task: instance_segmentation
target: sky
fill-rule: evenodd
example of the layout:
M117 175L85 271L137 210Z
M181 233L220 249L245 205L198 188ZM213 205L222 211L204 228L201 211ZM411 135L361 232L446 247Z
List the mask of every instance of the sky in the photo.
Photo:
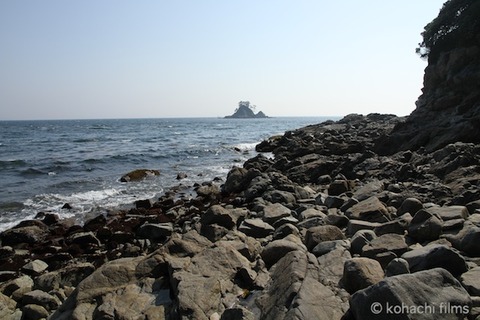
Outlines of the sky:
M233 113L240 100L247 100L269 116L341 116L351 113L391 113L403 116L413 111L422 87L424 69L428 63L414 53L425 25L437 16L444 0L343 0L337 1L315 0L227 0L142 0L91 0L75 1L53 0L0 0L0 120L120 118L203 117L222 117Z

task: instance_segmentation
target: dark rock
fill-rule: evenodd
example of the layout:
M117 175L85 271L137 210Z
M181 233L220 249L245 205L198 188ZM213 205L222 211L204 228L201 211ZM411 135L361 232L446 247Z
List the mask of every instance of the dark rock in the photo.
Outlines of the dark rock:
M264 214L262 219L266 222L272 225L278 220L282 218L291 216L291 210L280 203L273 203L275 204L267 205L264 209Z
M343 280L343 284L345 288L348 292L352 294L359 290L360 290L375 284L382 280L384 276L383 270L380 264L375 260L367 258L353 258L346 261L344 265Z
M346 216L350 219L356 219L371 222L377 222L382 223L387 222L391 220L390 214L385 206L380 201L378 198L373 196L356 204L346 211Z
M70 210L74 208L68 203L65 203L62 207L62 209L65 209Z
M150 199L145 199L143 200L139 200L135 201L135 207L138 209L148 209L152 208L152 203Z
M340 248L342 248L348 250L350 249L350 241L346 240L334 240L330 241L327 241L321 242L315 246L312 250L313 254L318 257L329 253Z
M385 276L388 276L387 277L410 273L409 265L407 261L405 259L401 258L395 258L388 264L385 270Z
M403 236L396 234L386 234L373 239L367 244L363 246L361 255L365 257L371 258L377 260L381 263L383 267L386 267L388 263L394 258L400 256L408 250L408 247ZM393 253L393 255L391 254L386 255L386 253ZM391 257L392 259L388 259Z
M372 231L376 228L381 226L381 223L375 222L371 222L359 220L349 220L347 227L347 235L351 236L355 234L357 231L362 230L372 230Z
M176 179L178 180L182 180L187 178L188 177L186 173L184 172L180 172L179 174L178 172Z
M455 250L440 244L431 244L421 248L404 253L401 257L408 262L410 271L414 272L436 268L443 268L447 270L455 276L459 276L468 270L468 267L464 258Z
M422 209L416 213L411 222L408 228L408 232L409 236L420 242L426 241L430 241L438 239L442 232L442 228L443 222L439 217L424 209Z
M145 223L138 229L136 233L139 238L145 239L149 239L155 241L164 241L168 237L172 235L173 229L172 224L168 223L162 223L158 224L152 223Z
M27 304L22 307L22 319L26 320L30 320L47 319L50 314L50 312L42 306L35 304Z
M456 234L446 237L452 244L455 248L463 252L470 256L476 257L480 256L480 227L477 226L469 221L464 224L462 229Z
M301 235L298 229L295 225L294 225L290 223L282 224L282 225L276 229L273 235L273 239L276 240L282 239L291 234L297 236Z
M43 291L48 292L62 288L69 287L75 287L84 279L88 276L95 271L94 265L90 263L74 263L61 269L43 274L35 278L35 289L39 289Z
M360 254L362 251L364 246L365 246L375 239L377 237L375 233L371 230L370 230L363 229L356 232L351 239L351 252L354 254Z
M26 226L10 229L4 231L0 234L0 238L3 246L16 246L23 243L32 245L33 244L40 243L45 240L48 235L48 231L44 229L37 226Z
M93 218L86 221L83 228L86 231L96 231L102 227L104 227L105 226L107 221L105 216L101 214Z
M330 225L326 225L324 226L320 226L309 228L306 233L305 238L305 244L310 252L315 246L324 241L341 240L345 239L345 237L341 230L338 227Z
M331 183L330 184L328 190L328 194L332 196L338 196L348 191L349 190L349 186L347 181L345 180L335 180Z
M121 177L120 180L122 182L139 181L152 176L157 176L161 174L158 170L144 169L137 169L126 174Z
M406 213L410 213L413 217L415 215L417 211L423 209L423 205L421 201L415 198L406 198L402 203L397 212L398 215L402 215Z
M66 239L66 242L70 244L76 244L82 247L85 247L91 245L97 247L101 245L100 241L96 237L93 232L79 232L73 234Z
M272 234L275 230L272 226L265 222L260 219L245 219L241 224L238 229L238 230L242 232L248 236L250 236L254 238L263 238L268 236Z

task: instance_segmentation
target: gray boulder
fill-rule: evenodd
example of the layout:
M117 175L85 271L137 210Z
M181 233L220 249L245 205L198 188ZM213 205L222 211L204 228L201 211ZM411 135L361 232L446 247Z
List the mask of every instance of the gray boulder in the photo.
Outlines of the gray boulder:
M378 283L355 293L350 299L351 312L356 320L412 319L464 319L469 313L472 301L468 293L454 277L447 270L440 268L410 274L405 274L386 278Z
M306 320L315 319L340 319L346 310L346 305L330 288L322 284L319 280L319 266L314 255L299 250L290 252L278 261L271 271L271 284L267 291L257 299L257 303L260 308L261 312L260 318L268 320L283 319L302 319Z
M324 226L320 226L309 228L306 233L305 238L305 243L308 249L308 250L312 250L316 245L324 241L341 240L346 239L343 233L338 227L330 225L326 225Z
M372 196L354 205L349 209L345 213L348 218L353 219L361 220L371 222L377 222L381 223L390 221L391 219L390 214L384 204L376 197Z
M474 267L468 271L463 274L462 274L460 279L463 286L466 288L470 295L475 296L480 296L480 267Z
M416 213L411 222L408 228L408 235L419 242L430 241L438 239L442 232L443 221L436 215L424 209L422 209Z
M245 219L241 224L238 229L240 231L244 233L248 236L250 236L256 238L263 238L268 236L274 232L275 230L271 225L265 222L260 219Z
M430 245L404 253L401 257L407 261L411 272L414 272L436 268L440 267L445 269L455 276L458 276L469 270L465 260L457 251L442 244L430 244Z
M378 261L368 258L359 257L361 258L353 258L346 261L344 265L343 278L343 284L345 288L348 292L352 294L357 291L365 288L369 286L377 283L383 279L384 275L383 269Z

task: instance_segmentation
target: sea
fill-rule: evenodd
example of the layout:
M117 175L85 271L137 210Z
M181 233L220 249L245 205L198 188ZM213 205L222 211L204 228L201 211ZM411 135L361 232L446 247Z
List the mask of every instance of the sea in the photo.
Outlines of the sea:
M13 227L21 221L33 218L39 212L53 212L64 218L74 218L80 223L86 219L119 208L131 208L137 199L154 199L170 188L179 184L190 185L211 180L218 177L224 180L232 166L242 166L243 162L256 155L255 146L264 139L312 124L339 119L334 117L279 117L278 118L248 119L196 118L68 120L0 121L0 231ZM120 182L121 176L135 169L158 169L161 174L138 182ZM188 178L178 181L176 176L184 172ZM72 209L63 208L68 203Z

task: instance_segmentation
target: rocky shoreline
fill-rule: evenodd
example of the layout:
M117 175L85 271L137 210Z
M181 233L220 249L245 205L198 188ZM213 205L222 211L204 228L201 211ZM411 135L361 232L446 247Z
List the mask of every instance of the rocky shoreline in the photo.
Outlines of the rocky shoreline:
M366 116L350 115L337 122L330 121L296 130L268 139L257 146L258 152L272 152L275 158L267 158L261 154L232 169L224 181L213 181L189 187L181 186L174 188L155 201L138 200L135 209L112 211L94 218L79 226L68 220L60 220L55 213L40 213L35 220L24 221L0 234L0 319L334 319L477 319L480 311L480 145L458 142L431 152L423 150L401 151L385 157L376 152L377 141L406 120L392 115L371 114Z

